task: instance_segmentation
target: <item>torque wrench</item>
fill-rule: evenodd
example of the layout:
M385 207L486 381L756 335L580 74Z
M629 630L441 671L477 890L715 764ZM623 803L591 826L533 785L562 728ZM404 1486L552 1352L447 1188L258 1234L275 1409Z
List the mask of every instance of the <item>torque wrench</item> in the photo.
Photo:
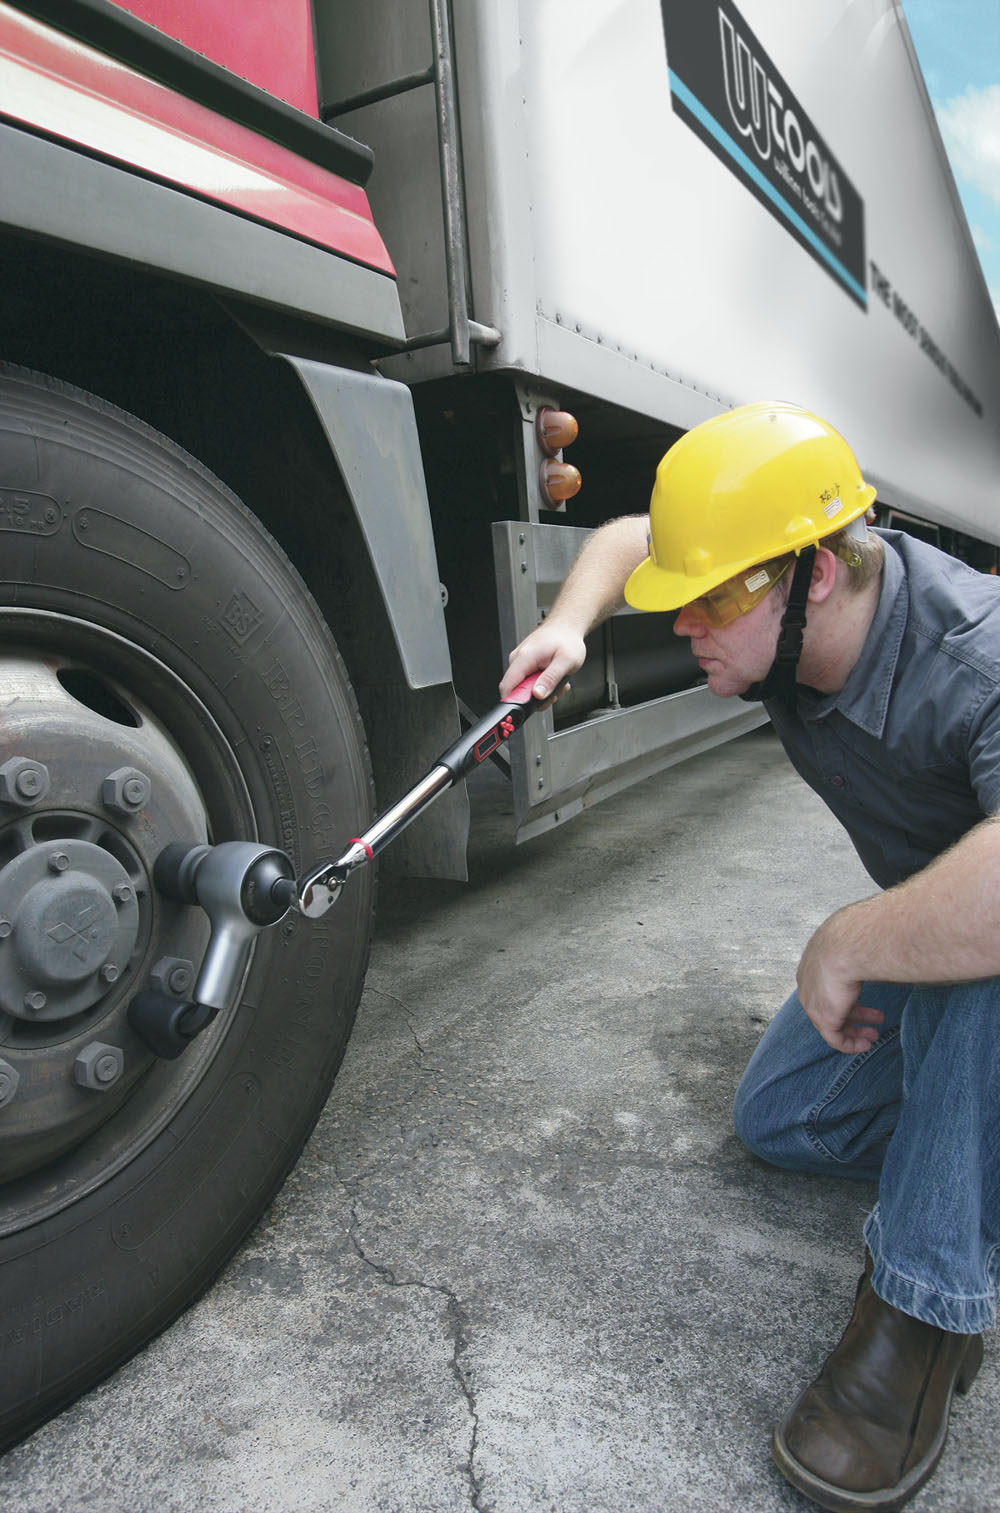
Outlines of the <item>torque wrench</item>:
M138 993L129 1007L128 1021L160 1057L175 1058L205 1026L236 998L256 935L292 911L312 920L323 916L337 900L350 873L371 861L438 797L496 752L535 712L547 707L566 687L565 679L545 701L532 695L536 672L443 752L424 777L348 845L341 857L318 865L298 878L290 859L280 850L256 843L235 841L192 847L176 844L165 848L154 867L154 881L161 894L181 902L200 905L208 915L212 928L191 1003L149 990Z
M534 674L515 688L507 700L496 707L450 746L416 785L357 838L338 860L321 864L296 881L281 879L272 886L273 899L313 919L322 916L334 904L349 873L370 861L439 796L497 751L534 711L546 707L551 700L537 701L530 690L538 674Z

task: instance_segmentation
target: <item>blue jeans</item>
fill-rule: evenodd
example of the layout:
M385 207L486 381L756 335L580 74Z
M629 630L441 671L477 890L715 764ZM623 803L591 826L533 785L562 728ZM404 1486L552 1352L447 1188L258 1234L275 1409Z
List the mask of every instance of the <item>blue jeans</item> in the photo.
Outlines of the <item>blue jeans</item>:
M854 1056L831 1050L813 1027L794 992L775 1016L751 1059L737 1091L733 1114L736 1130L744 1144L767 1161L791 1170L879 1181L879 1198L863 1230L874 1263L873 1286L883 1300L911 1315L949 1331L974 1334L994 1325L1000 1280L1000 978L955 985L925 987L866 983L860 1002L886 1013L879 1040L870 1050Z

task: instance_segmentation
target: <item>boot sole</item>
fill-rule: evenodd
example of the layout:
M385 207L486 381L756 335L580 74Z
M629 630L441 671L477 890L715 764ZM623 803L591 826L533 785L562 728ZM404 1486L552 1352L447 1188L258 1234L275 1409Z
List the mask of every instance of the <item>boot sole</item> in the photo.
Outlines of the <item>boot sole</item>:
M919 1491L933 1473L945 1447L954 1392L967 1393L973 1384L983 1358L982 1336L973 1336L956 1375L937 1436L925 1456L894 1486L866 1492L855 1492L830 1484L813 1473L793 1456L784 1441L785 1429L805 1394L801 1394L774 1432L771 1448L774 1461L787 1480L830 1513L849 1513L860 1508L871 1513L894 1513Z

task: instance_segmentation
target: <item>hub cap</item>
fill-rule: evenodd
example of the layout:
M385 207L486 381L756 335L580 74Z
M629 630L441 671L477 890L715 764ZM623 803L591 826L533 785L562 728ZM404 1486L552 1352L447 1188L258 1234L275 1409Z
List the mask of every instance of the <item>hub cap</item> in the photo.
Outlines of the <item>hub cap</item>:
M0 1171L7 1182L46 1166L42 1208L59 1207L61 1189L69 1196L134 1155L186 1098L212 1057L217 1037L207 1033L180 1064L160 1062L127 1023L128 1006L137 992L151 987L172 993L196 971L208 939L208 922L202 911L161 898L152 882L155 860L168 844L206 844L215 825L234 834L253 834L245 814L245 790L233 755L203 703L150 656L105 630L56 616L27 612L18 628L25 632L0 649L0 1092ZM153 690L158 712L135 692ZM213 792L211 824L203 784ZM7 610L7 630L22 617Z

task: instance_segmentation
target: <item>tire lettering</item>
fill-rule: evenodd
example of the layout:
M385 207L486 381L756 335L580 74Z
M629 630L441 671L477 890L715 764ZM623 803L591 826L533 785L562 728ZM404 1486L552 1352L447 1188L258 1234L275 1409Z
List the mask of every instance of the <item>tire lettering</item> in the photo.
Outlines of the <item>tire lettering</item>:
M284 724L291 731L306 724L306 715L297 696L291 686L287 673L279 661L275 660L262 676L271 696L275 701Z
M316 740L310 736L299 738L299 733L308 723L306 714L291 684L288 674L279 660L275 659L262 675L270 696L276 703L278 712L292 739L293 749L307 792L311 798L318 798L323 792L326 782L326 773L321 760Z
M258 744L277 805L279 815L281 848L293 859L297 856L298 839L295 813L290 784L277 741L269 734L265 734Z
M323 791L325 783L325 772L318 754L317 744L314 738L310 737L305 741L294 746L295 751L308 794L313 798L317 798Z
M30 1317L26 1317L22 1323L14 1324L0 1333L0 1349L5 1350L26 1344L50 1330L73 1319L83 1308L108 1294L108 1288L102 1277L93 1282L81 1287L78 1292L65 1296L59 1301L43 1308L37 1301Z
M0 488L0 530L32 535L50 536L58 532L62 519L62 513L54 498L37 492Z
M266 1060L280 1073L294 1075L302 1060L315 1057L315 1033L313 1028L317 1006L314 1000L302 993L292 1003L279 1036L275 1036L266 1053ZM327 958L331 948L332 934L329 922L315 921L312 928L309 954L302 970L301 981L304 988L313 991L330 978L330 967Z

